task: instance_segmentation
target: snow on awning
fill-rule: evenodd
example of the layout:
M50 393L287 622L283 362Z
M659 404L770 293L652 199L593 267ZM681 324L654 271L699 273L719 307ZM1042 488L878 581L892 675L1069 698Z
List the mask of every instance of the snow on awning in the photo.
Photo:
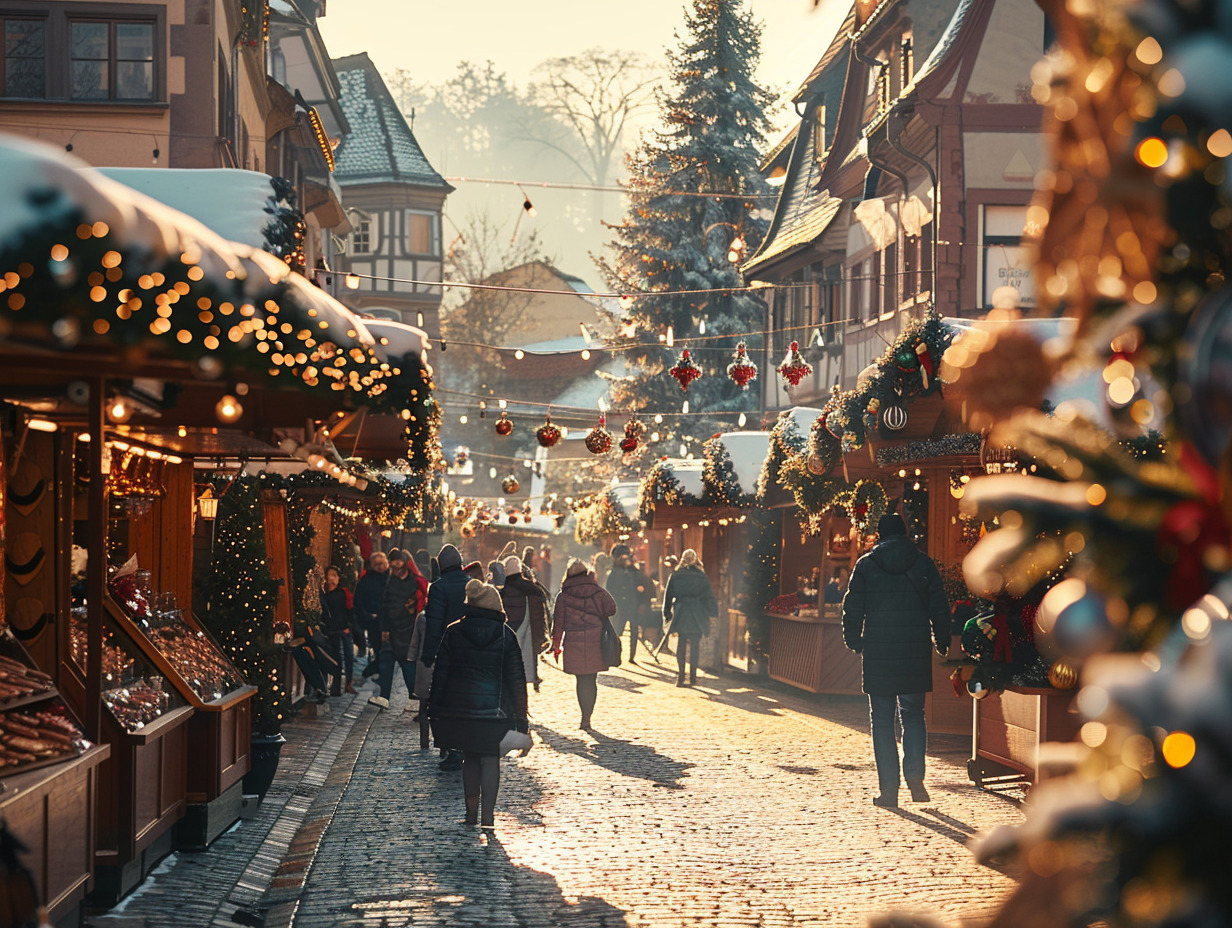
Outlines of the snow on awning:
M636 523L638 519L638 504L639 482L621 482L613 485L609 491L623 513L631 522Z
M417 365L397 379L374 349L376 344L361 320L343 305L287 267L285 261L249 245L227 241L199 221L107 177L60 150L19 137L0 135L0 174L6 181L0 201L0 319L7 327L6 341L56 350L83 348L116 356L118 369L152 360L177 358L195 363L198 374L207 379L238 371L259 372L312 389L320 387L402 410L416 394L419 404L431 403L427 374Z
M770 431L740 431L719 434L706 443L706 464L704 472L707 485L707 500L728 505L752 501L757 491L758 478L766 456ZM729 476L734 485L729 485Z

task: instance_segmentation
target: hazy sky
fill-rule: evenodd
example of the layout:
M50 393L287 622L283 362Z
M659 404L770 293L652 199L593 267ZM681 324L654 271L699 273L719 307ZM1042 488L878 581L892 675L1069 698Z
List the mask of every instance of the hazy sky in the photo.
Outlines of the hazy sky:
M459 60L491 61L522 85L533 67L547 58L572 54L596 46L640 51L661 60L664 48L675 45L673 32L683 24L684 0L383 0L330 0L320 27L331 55L335 57L366 51L383 73L401 66L410 69L418 82L439 83L451 77ZM851 4L846 0L824 0L816 7L812 0L750 0L754 15L764 23L762 60L759 75L764 86L794 90L817 62Z

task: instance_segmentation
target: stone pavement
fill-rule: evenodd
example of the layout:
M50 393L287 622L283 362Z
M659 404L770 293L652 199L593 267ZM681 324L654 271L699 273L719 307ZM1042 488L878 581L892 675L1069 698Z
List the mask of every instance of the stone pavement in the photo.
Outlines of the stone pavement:
M964 844L975 831L1022 820L1019 806L971 786L966 777L967 739L933 737L929 748L931 802L884 811L870 805L876 787L863 698L815 697L779 685L757 686L741 677L703 677L695 689L674 688L674 660L665 655L661 666L637 664L601 675L594 733L580 732L572 679L548 665L542 693L530 697L537 745L528 757L505 759L494 834L463 826L460 774L438 772L436 752L422 751L399 683L389 711L338 699L329 734L318 723L316 755L307 766L294 757L314 753L302 746L282 765L270 800L283 806L242 824L199 855L182 854L120 911L93 921L99 926L230 925L237 908L261 914L267 928L345 926L655 926L861 926L870 915L903 909L925 913L948 925L979 923L1014 886L1008 875L975 864ZM213 897L211 919L165 921L166 903L179 895ZM290 814L277 839L285 851L275 873L252 850L264 843L269 858L271 828ZM238 886L224 886L245 854L254 865ZM304 782L311 766L318 767L315 785ZM333 756L327 777L319 770ZM267 887L258 901L253 887Z

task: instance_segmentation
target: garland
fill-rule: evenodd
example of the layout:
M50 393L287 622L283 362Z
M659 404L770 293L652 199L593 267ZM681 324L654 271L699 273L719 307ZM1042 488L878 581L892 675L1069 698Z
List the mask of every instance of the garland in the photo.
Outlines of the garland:
M638 518L647 521L653 514L656 504L660 502L675 506L695 504L700 501L684 493L678 480L673 473L670 462L665 458L656 462L642 479L639 485L638 500Z
M935 375L942 356L956 334L944 326L939 315L932 309L926 316L909 324L880 358L863 373L854 389L842 392L835 386L823 410L825 438L815 428L812 434L814 445L811 450L826 459L829 450L822 443L836 440L844 452L857 450L863 446L874 429L883 437L892 437L893 432L885 430L882 418L886 409L940 388L940 382Z
M979 454L983 437L978 433L963 433L944 436L939 439L912 441L900 446L880 448L876 453L876 463L880 466L891 467L936 458Z
M869 526L875 524L887 512L888 499L883 487L875 480L860 479L848 493L844 494L836 504L844 509L853 526L863 534Z
M576 520L574 536L579 544L597 546L602 544L605 535L630 535L638 531L640 526L628 517L612 491L606 491L589 497L574 509Z
M764 502L770 487L774 485L781 485L780 474L783 464L789 459L804 455L808 440L800 434L798 425L790 410L785 410L779 414L778 419L770 432L766 458L760 472L755 493L756 500Z
M736 595L738 608L745 614L749 652L762 655L769 652L769 620L765 613L766 606L779 590L782 511L755 509L748 513L744 536L747 546L746 566L738 582Z
M703 502L710 505L746 507L754 503L758 495L756 489L752 492L746 492L736 477L730 455L720 435L715 435L704 444L704 461L702 474L703 488Z

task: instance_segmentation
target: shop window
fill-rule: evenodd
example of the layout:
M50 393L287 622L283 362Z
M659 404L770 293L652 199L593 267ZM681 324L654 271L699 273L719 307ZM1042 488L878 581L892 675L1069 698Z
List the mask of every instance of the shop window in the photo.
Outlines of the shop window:
M983 308L1006 304L1010 287L1017 293L1011 294L1019 308L1034 308L1036 303L1031 272L1032 263L1030 249L1021 243L1026 217L1027 206L998 206L988 205L983 207L981 272L983 279L982 294Z
M73 20L70 25L70 97L75 100L123 100L146 101L154 99L154 22Z
M3 17L3 96L23 98L43 98L46 94L46 22L41 19L27 19Z

